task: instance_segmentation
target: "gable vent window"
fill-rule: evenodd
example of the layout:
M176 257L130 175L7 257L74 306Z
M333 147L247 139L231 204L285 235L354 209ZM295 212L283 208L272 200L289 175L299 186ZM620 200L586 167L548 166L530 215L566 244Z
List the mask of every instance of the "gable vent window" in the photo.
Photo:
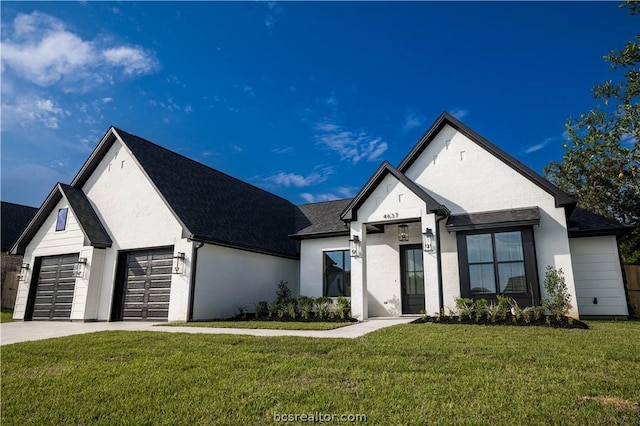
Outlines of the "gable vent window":
M56 231L64 231L66 228L68 212L68 208L62 208L58 210L56 225Z

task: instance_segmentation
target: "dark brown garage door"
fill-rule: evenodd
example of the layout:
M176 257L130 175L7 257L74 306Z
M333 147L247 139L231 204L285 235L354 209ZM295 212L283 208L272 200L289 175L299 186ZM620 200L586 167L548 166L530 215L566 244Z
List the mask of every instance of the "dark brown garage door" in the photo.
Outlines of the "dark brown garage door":
M73 275L73 269L79 257L78 253L68 255L45 257L39 259L39 266L38 277L32 304L32 312L31 319L38 320L70 319L76 278Z
M167 320L170 294L173 250L172 248L130 252L126 254L126 273L124 287L123 320Z

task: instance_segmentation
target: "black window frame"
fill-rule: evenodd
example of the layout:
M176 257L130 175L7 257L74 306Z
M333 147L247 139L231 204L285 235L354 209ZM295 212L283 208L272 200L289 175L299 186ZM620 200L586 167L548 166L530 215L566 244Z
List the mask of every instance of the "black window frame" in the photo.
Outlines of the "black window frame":
M350 249L339 249L337 250L325 250L322 252L323 274L323 297L338 297L342 296L347 297L351 297L350 291L351 289L351 264ZM343 266L341 274L345 290L345 294L334 296L328 295L329 278L327 272L327 264L326 260L329 253L342 253L342 264ZM348 270L346 269L347 261L349 266Z
M519 306L530 306L534 303L539 306L540 300L540 290L533 228L529 226L519 227L500 227L456 232L458 254L461 297L476 299L497 300L497 295L503 295L511 297L516 300ZM496 256L495 233L521 231L522 244L526 291L526 293L500 292L500 282L498 268L498 264L509 262L498 261ZM494 267L494 274L496 283L496 293L472 293L470 286L470 277L468 257L467 238L468 235L490 234L492 243L493 259L492 263Z
M68 207L64 207L59 209L56 217L56 222L55 231L58 232L65 231L68 219ZM64 210L64 219L61 223L61 214Z

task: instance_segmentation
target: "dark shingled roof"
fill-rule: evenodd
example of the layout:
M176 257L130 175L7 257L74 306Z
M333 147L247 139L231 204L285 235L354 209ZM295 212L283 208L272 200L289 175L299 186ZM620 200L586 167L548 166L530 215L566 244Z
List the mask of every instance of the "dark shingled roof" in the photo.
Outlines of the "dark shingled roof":
M14 244L11 248L13 254L23 254L26 247L51 213L60 200L64 197L67 201L83 232L85 237L85 245L90 245L99 248L104 248L111 247L112 241L83 191L65 184L57 183L42 205L19 236Z
M538 207L490 211L475 213L453 215L448 218L446 226L448 231L455 231L481 229L493 228L503 226L515 226L539 224L540 218L540 213Z
M82 190L65 184L60 183L58 184L62 191L78 221L78 222L90 244L95 247L102 248L111 247L112 241L106 230L86 196Z
M300 231L290 236L299 239L307 238L344 235L349 235L349 229L344 222L340 218L341 212L348 206L352 199L344 199L332 201L307 204L299 206L299 209L307 223L299 223Z
M0 205L1 223L1 251L5 252L9 251L17 239L23 231L37 211L38 208L2 201Z
M299 254L299 243L287 237L297 231L296 224L300 219L296 206L282 198L136 136L115 128L116 132L131 151L178 219L191 234L191 239L239 248L296 258Z
M569 237L591 236L621 234L632 231L633 227L627 226L598 214L576 207L569 218L568 229Z

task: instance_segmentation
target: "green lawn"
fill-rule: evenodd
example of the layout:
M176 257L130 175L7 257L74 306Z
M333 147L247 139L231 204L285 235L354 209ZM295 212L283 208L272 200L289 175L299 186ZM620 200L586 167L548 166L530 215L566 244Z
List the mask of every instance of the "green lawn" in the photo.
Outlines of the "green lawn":
M8 322L12 322L13 320L13 309L3 308L1 309L0 318L0 323Z
M640 321L627 322L589 322L592 330L568 330L544 328L447 325L400 325L371 333L355 340L290 337L266 338L246 336L183 334L152 332L105 332L2 346L2 425L121 424L125 425L190 424L256 425L271 424L275 414L298 413L366 414L369 425L489 424L640 425Z
M350 322L307 322L285 321L258 321L249 320L247 321L221 321L199 322L174 322L163 324L158 324L158 326L200 327L223 328L258 329L300 330L330 330L354 324Z

